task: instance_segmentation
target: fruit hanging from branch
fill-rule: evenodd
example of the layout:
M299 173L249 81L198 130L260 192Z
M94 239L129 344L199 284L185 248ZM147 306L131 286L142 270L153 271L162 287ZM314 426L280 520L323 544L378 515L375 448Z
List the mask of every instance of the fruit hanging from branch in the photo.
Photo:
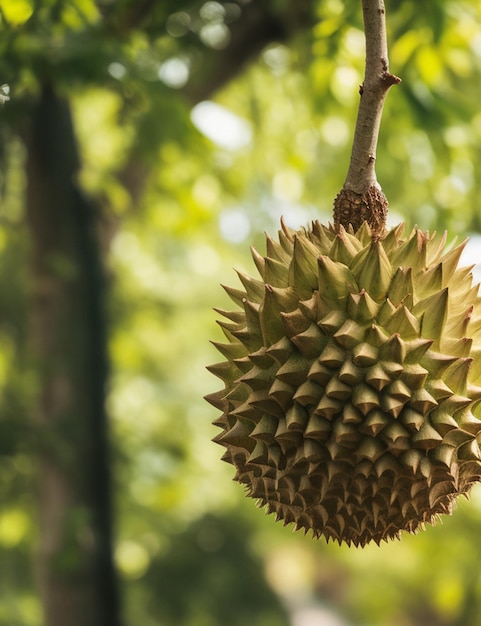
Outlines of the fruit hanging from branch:
M227 320L219 322L228 342L215 344L226 360L208 368L224 382L224 389L206 398L223 413L214 423L222 430L214 440L226 448L223 459L236 467L235 479L246 486L247 493L283 521L321 537L358 546L399 537L402 531L415 532L451 510L458 495L467 493L481 475L481 300L468 268L457 267L463 246L448 250L445 237L414 229L405 235L402 225L386 232L387 201L375 177L376 147L384 99L390 87L401 81L389 72L383 0L362 0L366 39L366 71L347 181L334 202L334 224L326 226L314 221L310 228L294 231L282 226L276 241L267 236L265 257L253 249L253 257L260 279L239 274L243 289L225 288L237 307L234 311L217 310Z

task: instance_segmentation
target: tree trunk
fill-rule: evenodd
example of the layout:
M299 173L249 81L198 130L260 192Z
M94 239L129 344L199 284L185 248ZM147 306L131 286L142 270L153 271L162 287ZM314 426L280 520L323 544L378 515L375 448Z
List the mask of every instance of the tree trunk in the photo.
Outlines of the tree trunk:
M120 625L118 596L112 557L112 523L107 420L105 409L105 385L107 373L106 336L103 301L104 289L99 249L95 238L95 212L80 192L76 178L79 168L79 158L68 104L58 97L50 86L45 86L32 114L30 130L25 140L27 155L27 219L31 242L31 283L30 334L34 370L37 377L38 393L33 419L37 428L39 528L37 558L37 569L46 626L116 626Z

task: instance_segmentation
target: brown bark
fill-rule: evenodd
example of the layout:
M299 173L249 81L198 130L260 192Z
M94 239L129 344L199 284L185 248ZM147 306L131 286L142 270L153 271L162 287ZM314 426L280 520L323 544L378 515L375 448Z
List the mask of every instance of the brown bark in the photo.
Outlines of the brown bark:
M106 413L103 405L107 367L103 301L104 285L94 230L95 225L94 212L77 187L76 179L79 163L68 105L46 86L33 112L30 131L25 140L27 152L27 220L30 233L32 262L31 281L30 338L35 369L38 379L38 396L34 417L37 432L38 472L38 506L39 516L37 566L46 626L119 626L118 599L112 559L112 524Z

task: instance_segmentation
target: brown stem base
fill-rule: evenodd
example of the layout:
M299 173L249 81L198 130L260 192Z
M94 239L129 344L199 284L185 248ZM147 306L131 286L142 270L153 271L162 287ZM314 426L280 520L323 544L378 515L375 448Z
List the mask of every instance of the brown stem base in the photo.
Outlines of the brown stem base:
M371 186L364 193L360 194L345 188L341 189L334 201L334 224L337 226L341 225L347 229L350 224L355 233L361 226L365 220L371 229L373 239L378 239L382 237L384 233L388 208L388 201L382 190L375 186Z

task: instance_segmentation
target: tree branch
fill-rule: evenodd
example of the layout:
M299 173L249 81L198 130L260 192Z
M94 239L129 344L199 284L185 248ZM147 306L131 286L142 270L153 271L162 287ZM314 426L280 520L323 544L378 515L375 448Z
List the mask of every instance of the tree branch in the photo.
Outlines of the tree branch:
M231 39L226 48L221 50L204 49L193 70L190 80L182 91L191 103L195 104L210 97L227 83L233 79L270 43L287 41L303 29L310 28L315 22L314 8L312 0L291 0L283 12L274 11L274 2L257 3L253 1L243 6L240 18L229 26Z
M350 223L356 231L366 220L372 228L374 237L381 236L385 226L388 204L376 177L375 166L377 146L381 119L386 95L391 86L398 83L402 80L391 73L389 69L385 17L385 9L383 0L361 0L362 4L366 44L365 78L360 90L360 102L349 169L345 183L334 204L334 223L348 228Z

